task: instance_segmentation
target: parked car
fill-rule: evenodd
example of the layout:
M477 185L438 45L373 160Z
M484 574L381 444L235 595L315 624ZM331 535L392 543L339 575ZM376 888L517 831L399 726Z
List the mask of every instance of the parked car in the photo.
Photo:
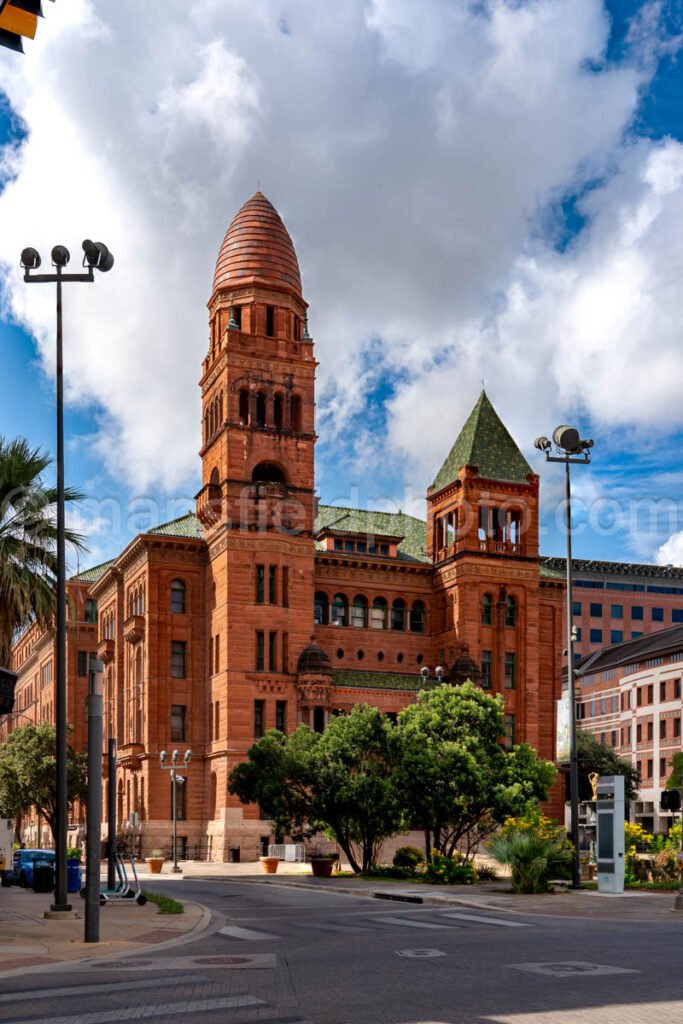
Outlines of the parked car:
M2 877L2 886L18 885L24 887L33 887L33 870L35 862L54 864L56 856L54 850L32 849L18 849L13 851L11 867L6 867Z

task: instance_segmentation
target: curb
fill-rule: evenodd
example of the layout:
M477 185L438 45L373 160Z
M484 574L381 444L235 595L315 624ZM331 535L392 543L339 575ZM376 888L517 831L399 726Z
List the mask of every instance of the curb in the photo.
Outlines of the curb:
M0 971L0 980L8 979L29 974L62 972L86 965L150 955L149 949L162 950L192 942L200 935L208 929L212 919L212 913L210 909L197 901L185 900L184 904L200 907L201 913L200 919L191 930L172 939L168 939L163 942L157 943L150 942L129 950L121 950L99 956L86 956L75 958L63 959L55 958L51 963L15 968L9 971Z

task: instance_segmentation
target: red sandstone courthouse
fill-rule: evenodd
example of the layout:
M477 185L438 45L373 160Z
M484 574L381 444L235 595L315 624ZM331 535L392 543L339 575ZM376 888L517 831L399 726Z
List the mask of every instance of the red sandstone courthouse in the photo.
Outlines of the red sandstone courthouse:
M105 664L105 730L117 740L118 830L133 810L140 814L144 850L170 846L171 795L169 777L159 766L159 751L192 748L193 758L180 794L178 834L188 853L224 860L230 846L241 846L243 857L256 857L269 825L226 793L228 773L266 729L293 730L301 721L321 731L331 715L365 701L394 716L439 674L454 684L470 678L505 699L507 743L529 741L545 758L554 758L554 710L561 686L563 583L559 573L542 568L538 547L539 482L483 392L427 493L425 522L412 516L318 505L314 493L315 361L296 253L277 211L259 192L239 210L220 248L209 305L210 346L200 372L203 403L202 482L195 513L140 535L112 562L76 576L69 584L68 698L76 745L84 745L88 654L95 651ZM53 715L53 637L31 628L16 645L17 707L40 721Z

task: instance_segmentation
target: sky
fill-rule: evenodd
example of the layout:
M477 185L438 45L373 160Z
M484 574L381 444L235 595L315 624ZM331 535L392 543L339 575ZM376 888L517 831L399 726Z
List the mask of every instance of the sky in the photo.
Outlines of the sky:
M220 241L240 205L260 188L279 210L296 246L317 354L317 489L323 502L425 514L424 495L483 387L542 480L542 552L562 555L562 467L545 464L532 439L567 421L595 440L591 465L574 470L576 557L683 565L683 302L683 2L677 0L346 0L339 5L310 0L168 0L162 6L133 0L63 0L50 6L24 56L0 49L0 431L54 450L54 294L52 286L24 285L17 256L27 244L38 248L47 264L53 244L66 243L77 261L82 238L102 239L116 255L115 267L90 284L65 288L67 480L86 494L75 522L88 536L88 565L113 556L139 531L191 510L200 482L200 364L208 346L207 302Z

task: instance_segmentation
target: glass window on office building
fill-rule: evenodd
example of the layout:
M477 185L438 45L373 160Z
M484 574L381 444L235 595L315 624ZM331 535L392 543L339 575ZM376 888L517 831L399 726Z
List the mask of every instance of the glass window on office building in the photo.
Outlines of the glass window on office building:
M602 603L590 603L590 616L596 618L601 618L603 613L603 607Z
M590 643L596 643L601 644L603 640L603 633L602 629L590 629Z

